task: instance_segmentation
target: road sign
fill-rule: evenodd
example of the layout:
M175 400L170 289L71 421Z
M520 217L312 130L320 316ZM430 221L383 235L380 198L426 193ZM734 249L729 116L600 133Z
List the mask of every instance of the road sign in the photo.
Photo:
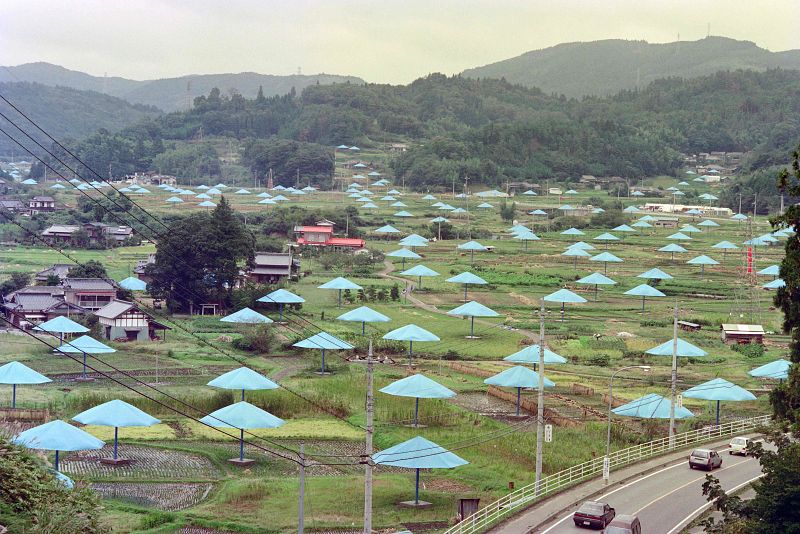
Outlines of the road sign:
M552 442L553 436L553 429L552 424L546 424L545 427L545 434L544 439L546 443L548 443Z
M604 480L608 480L610 476L610 458L606 456L603 460L603 478Z

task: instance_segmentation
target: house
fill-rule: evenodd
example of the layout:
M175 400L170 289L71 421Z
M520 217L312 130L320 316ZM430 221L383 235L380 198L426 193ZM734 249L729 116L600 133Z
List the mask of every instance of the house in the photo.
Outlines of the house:
M657 228L661 228L670 229L677 228L679 222L677 218L667 218L663 217L650 221L653 226Z
M687 321L680 321L676 321L678 326L681 330L691 332L699 331L701 328L701 324L694 323Z
M56 211L55 200L49 196L34 196L29 202L29 211L31 215L35 215L39 213L46 213Z
M294 258L291 252L287 253L255 252L254 267L246 272L246 277L257 283L264 284L270 284L275 283L284 278L293 279L297 278L300 268L300 261Z
M728 208L696 205L670 204L666 203L646 203L644 207L645 211L680 214L692 210L696 210L701 212L703 216L729 217L733 215L732 210Z
M392 143L389 147L389 151L397 153L398 152L402 153L407 151L408 149L408 145L403 143Z
M45 284L50 276L57 276L61 282L67 277L67 272L74 266L71 264L55 264L52 266L35 274L35 282Z
M64 293L64 300L70 303L92 311L98 310L113 300L117 298L117 288L109 281L98 278L67 278L63 281L62 286Z
M27 329L58 316L74 316L85 315L89 311L79 306L65 301L63 286L28 286L3 297L3 307L7 318L17 327Z
M125 341L145 341L158 339L156 332L160 330L166 331L170 328L158 322L150 315L142 310L136 304L122 300L114 299L93 313L99 318L103 337L108 340Z
M723 341L727 343L734 343L741 344L754 343L763 344L764 332L763 326L759 325L735 324L721 324L721 336Z
M90 241L97 243L111 243L115 245L121 244L133 235L133 231L131 227L125 226L111 226L103 223L95 222L89 222L82 226L76 225L53 225L44 230L41 235L44 240L50 243L62 243L76 245L76 238L82 229L87 235Z
M152 278L146 274L146 270L147 266L155 263L156 259L156 254L151 252L146 260L138 260L136 266L133 270L133 273L141 280L149 284L152 282Z
M27 212L28 208L26 207L24 203L19 200L11 199L0 199L0 207L13 213L20 213Z
M564 193L563 192L560 188L552 187L550 188L548 188L548 194L551 195L561 195Z
M77 225L52 225L40 233L43 240L51 244L71 244L75 238L75 234L81 230L81 227Z
M329 226L295 226L294 233L298 235L296 242L297 245L301 245L321 247L330 247L342 249L362 249L365 245L365 240L356 238L333 237L333 227Z

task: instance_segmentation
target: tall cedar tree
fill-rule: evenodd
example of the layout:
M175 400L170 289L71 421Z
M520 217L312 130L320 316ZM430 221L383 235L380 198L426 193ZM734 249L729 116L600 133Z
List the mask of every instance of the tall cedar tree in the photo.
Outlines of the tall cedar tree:
M218 206L209 214L194 214L184 218L173 224L169 233L162 237L157 244L155 263L147 267L147 273L154 278L149 286L152 296L166 299L170 310L188 310L190 303L219 302L226 306L230 304L233 288L242 268L252 266L254 260L255 238L238 219L225 198L221 197Z
M800 236L793 234L788 240L785 247L785 256L780 267L780 276L785 282L785 287L778 289L774 299L775 304L784 312L783 330L791 334L790 359L793 363L787 381L773 389L770 397L776 417L794 422L800 421ZM783 169L779 176L779 186L784 193L792 197L800 196L800 146L792 154L792 171ZM800 205L792 204L786 209L785 213L773 219L773 225L790 228L796 232L800 229Z

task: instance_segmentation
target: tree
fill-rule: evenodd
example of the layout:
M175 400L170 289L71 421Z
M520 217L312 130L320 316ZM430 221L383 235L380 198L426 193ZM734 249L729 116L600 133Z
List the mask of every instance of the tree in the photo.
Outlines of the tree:
M516 208L515 202L511 202L509 205L504 199L500 206L500 215L503 221L509 222L514 220Z
M0 296L4 296L23 288L30 284L31 276L29 273L17 272L13 272L8 280L5 281L0 284Z
M55 274L50 274L49 276L48 274L45 284L47 286L56 286L60 285L61 280L59 276Z
M195 214L178 220L171 225L171 229L157 243L155 262L147 267L147 273L154 278L149 286L152 296L166 300L171 310L187 310L191 303L218 302L228 305L231 301L232 292L238 278L240 269L252 266L255 252L255 238L241 223L223 195L218 205L210 214Z
M96 260L89 260L86 262L75 266L69 269L66 277L73 278L95 278L108 279L109 277L103 264Z

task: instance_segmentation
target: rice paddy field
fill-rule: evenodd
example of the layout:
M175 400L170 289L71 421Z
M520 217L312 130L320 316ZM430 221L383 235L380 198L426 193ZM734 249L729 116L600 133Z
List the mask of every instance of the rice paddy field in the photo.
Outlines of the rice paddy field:
M288 312L286 325L273 325L276 340L269 354L246 353L231 344L247 327L219 322L219 317L169 316L167 339L158 342L110 343L118 352L88 359L91 366L107 372L106 363L129 372L141 382L117 375L121 383L150 392L151 401L100 375L94 382L76 382L80 364L56 355L32 338L12 333L0 333L0 364L17 359L53 379L51 384L18 388L18 404L25 408L42 408L65 421L81 411L111 399L124 399L163 421L149 428L120 428L121 451L137 461L123 471L100 466L97 450L63 456L62 471L97 489L106 500L107 522L113 532L176 532L188 525L234 532L287 532L296 527L298 467L278 455L295 455L301 443L313 465L307 469L306 528L345 530L361 523L363 510L363 452L366 376L362 360L370 338L382 363L375 364L375 391L414 372L421 372L458 394L450 399L421 400L419 416L425 428L411 428L415 399L375 393L376 449L384 449L419 435L454 451L470 463L456 469L423 471L421 497L433 505L416 511L396 505L414 496L414 470L378 467L374 495L375 527L395 530L411 524L440 528L455 516L458 498L479 497L484 504L504 494L512 482L517 487L533 481L536 429L533 417L513 418L514 403L489 393L483 378L511 366L502 359L539 339L541 298L565 287L586 299L585 303L545 304L545 345L568 360L544 370L556 387L547 390L546 405L558 414L553 440L544 449L544 471L551 473L605 453L605 394L611 372L627 365L649 365L651 371L629 370L615 380L615 396L624 402L652 392L669 397L670 357L646 356L645 351L671 339L675 306L680 320L700 325L697 331L680 331L679 337L707 351L707 357L679 359L679 389L722 377L756 393L758 401L722 403L722 420L767 413L770 382L749 377L748 370L786 355L788 339L780 333L782 316L772 303L774 292L761 287L774 277L745 274L745 240L773 231L764 217L741 222L713 217L718 226L699 226L707 218L679 215L679 228L646 228L627 233L599 227L582 227L583 235L562 235L566 225L590 220L529 215L533 209L559 212L558 207L617 201L602 191L582 191L564 197L516 195L514 222L500 219L500 199L434 194L438 200L466 211L460 214L436 208L419 193L394 194L395 200L379 200L398 184L373 189L374 209L359 207L360 228L366 235L368 250L386 253L399 249L398 239L415 232L433 240L413 250L422 258L405 260L405 269L421 263L440 275L422 279L401 275L402 260L386 256L367 270L326 270L316 256L301 253L303 278L284 287L307 300L300 310ZM276 390L247 392L246 400L287 421L281 428L254 430L246 454L258 462L244 470L225 461L238 454L238 441L191 420L238 400L239 393L206 386L213 377L239 366L228 354L285 386ZM343 192L314 192L271 205L259 204L261 188L239 195L233 187L224 194L238 212L249 215L292 206L327 209L362 204ZM1 250L0 279L14 272L35 272L67 260L54 249L5 245ZM153 244L107 250L67 250L80 261L99 259L117 281L154 250ZM337 304L337 292L317 287L338 276L387 293L397 284L400 299ZM620 448L666 434L666 422L617 418L611 447ZM467 297L499 313L498 317L474 319L474 339L470 339L470 320L446 314L464 302L464 286L446 280L467 270L488 282L467 287ZM329 375L318 376L320 351L291 348L292 343L323 330L355 345L355 351L327 351ZM171 194L154 187L134 199L154 215L197 212L199 200L185 195L182 203L166 203ZM763 349L734 347L722 341L721 323L759 324L767 332ZM407 367L407 343L383 341L385 332L413 323L435 334L441 341L414 344L414 368ZM695 417L679 422L679 431L714 423L714 408L711 402L683 399ZM673 278L650 283L663 297L643 299L623 293L648 281L637 276L656 267ZM754 270L781 263L784 239L754 248ZM392 319L366 325L336 320L337 316L364 304ZM438 241L430 221L440 215L448 218L458 238ZM516 223L527 226L540 239L523 243L507 230ZM592 246L589 258L564 256L565 249L580 240ZM576 281L597 272L616 282L597 288ZM471 254L456 247L472 239L491 249ZM91 426L84 429L104 440L114 439L112 428ZM78 203L74 192L55 192L57 201L71 207ZM686 262L704 254L719 262L702 268ZM693 184L682 189L700 194L716 192L708 184ZM684 233L691 239L668 239L687 224L701 231ZM623 261L606 263L589 259L606 251ZM687 250L674 255L657 249L676 242ZM724 254L712 245L728 240L739 247ZM664 188L678 184L676 178L660 177L651 181ZM373 231L387 224L400 230L391 236ZM0 404L8 404L10 387L0 386ZM625 213L628 226L649 213ZM625 207L656 199L622 198ZM606 231L619 238L610 242L594 239ZM277 311L266 307L257 310L277 319Z

